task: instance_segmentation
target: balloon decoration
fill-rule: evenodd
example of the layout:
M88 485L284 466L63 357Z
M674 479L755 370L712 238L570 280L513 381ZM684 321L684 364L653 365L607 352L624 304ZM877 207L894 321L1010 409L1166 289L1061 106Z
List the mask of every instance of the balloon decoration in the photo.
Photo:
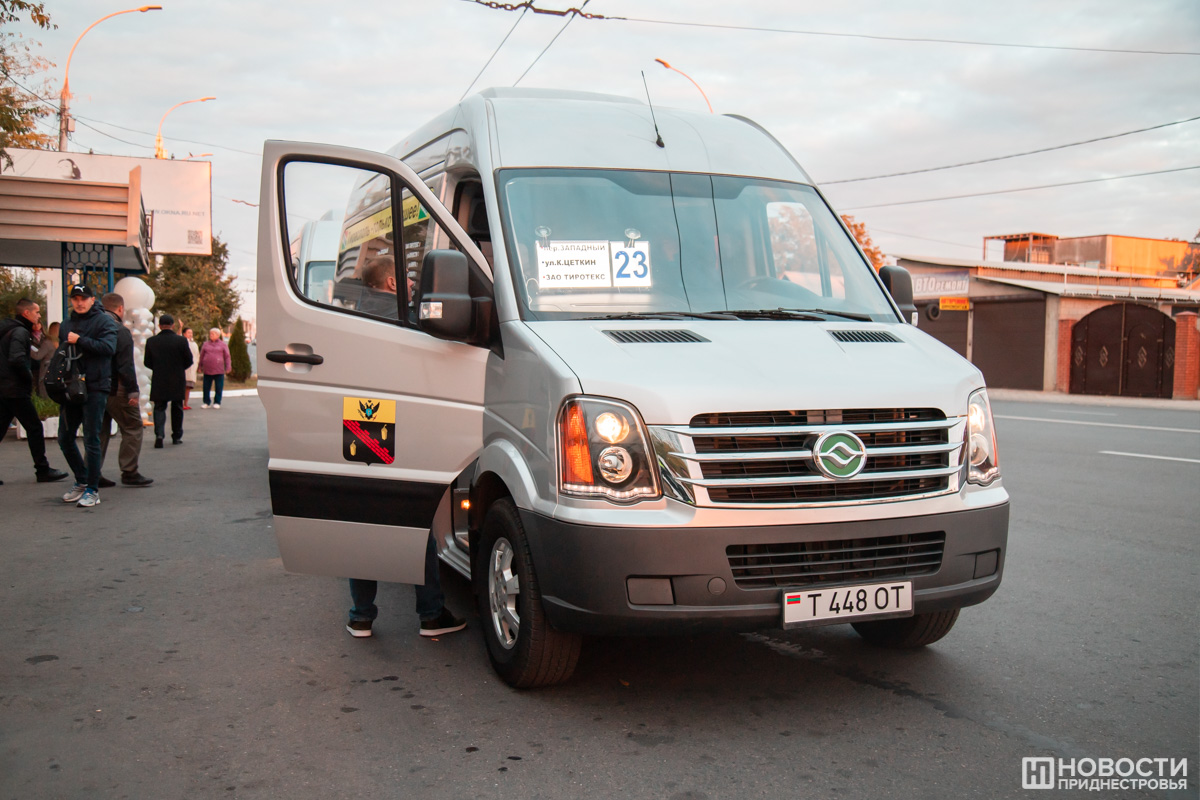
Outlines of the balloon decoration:
M124 324L131 332L134 342L134 361L139 393L139 407L143 422L151 421L150 384L152 371L143 365L146 340L156 333L155 319L150 310L155 303L155 293L141 278L130 276L122 279L115 284L113 291L124 298Z

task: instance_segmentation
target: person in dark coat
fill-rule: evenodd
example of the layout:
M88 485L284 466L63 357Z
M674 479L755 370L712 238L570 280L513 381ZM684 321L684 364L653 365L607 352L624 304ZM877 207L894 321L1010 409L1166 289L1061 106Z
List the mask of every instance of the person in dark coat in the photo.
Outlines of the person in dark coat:
M110 292L101 298L101 304L118 325L117 334L117 351L113 358L114 391L109 394L101 432L102 457L106 457L113 420L117 423L121 441L118 458L122 485L142 488L151 484L154 480L139 474L139 461L143 438L143 425L139 404L140 396L134 362L134 341L131 333L122 323L124 300L120 294ZM99 482L101 488L116 486L115 482L102 476Z
M174 331L174 318L169 314L163 314L159 319L160 332L146 341L144 365L152 371L150 398L154 406L155 448L162 448L164 439L167 403L171 405L171 431L173 444L180 444L183 436L183 408L186 392L186 369L194 362L186 339Z
M33 379L31 356L31 332L40 319L39 305L25 297L18 301L14 318L0 322L0 442L4 438L13 419L17 419L27 432L27 440L38 482L52 482L68 477L66 472L51 468L47 459L42 424L32 401Z
M63 405L61 411L59 429L59 447L75 477L75 486L63 496L64 503L76 502L79 507L90 508L99 504L98 484L102 459L100 443L100 431L111 385L112 360L117 344L117 323L95 303L95 293L89 285L81 284L70 288L69 299L72 310L70 317L60 328L60 340L75 347L80 355L81 370L87 389L87 400L81 405ZM76 435L82 425L86 460L81 456L76 441Z

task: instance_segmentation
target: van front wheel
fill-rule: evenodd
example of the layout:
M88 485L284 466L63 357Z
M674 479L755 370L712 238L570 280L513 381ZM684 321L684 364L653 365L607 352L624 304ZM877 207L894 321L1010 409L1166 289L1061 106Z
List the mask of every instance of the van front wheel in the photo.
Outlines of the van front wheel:
M546 621L540 592L525 533L517 511L511 500L501 499L487 511L476 553L476 563L472 572L475 582L483 633L492 665L503 681L516 688L531 688L561 683L571 676L579 659L581 636L554 631Z
M855 623L851 625L859 635L873 645L897 649L909 649L921 647L934 643L944 637L953 627L959 615L959 609L948 610L919 614L906 618Z

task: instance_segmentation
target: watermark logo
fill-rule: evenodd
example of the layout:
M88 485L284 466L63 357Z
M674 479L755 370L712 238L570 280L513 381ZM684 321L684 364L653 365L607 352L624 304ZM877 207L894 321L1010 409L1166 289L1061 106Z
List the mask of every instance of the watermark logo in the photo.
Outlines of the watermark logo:
M1186 758L1083 758L1023 757L1021 768L1022 788L1028 790L1140 791L1180 790L1188 788L1188 766Z
M1023 757L1022 762L1022 789L1053 789L1055 785L1055 759L1051 757Z

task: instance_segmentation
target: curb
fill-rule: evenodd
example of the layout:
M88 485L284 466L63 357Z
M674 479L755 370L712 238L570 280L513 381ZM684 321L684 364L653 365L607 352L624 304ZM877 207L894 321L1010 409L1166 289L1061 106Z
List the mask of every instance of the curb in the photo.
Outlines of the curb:
M1163 410L1200 412L1200 400L1179 400L1159 398L1141 398L1112 396L1066 394L1058 392L996 388L988 388L988 397L993 400L1013 402L1036 402L1069 405L1139 408L1149 408Z
M257 396L257 389L239 389L235 390L227 390L222 392L222 398L231 397L236 397ZM189 398L203 398L202 390L195 390L190 393Z

